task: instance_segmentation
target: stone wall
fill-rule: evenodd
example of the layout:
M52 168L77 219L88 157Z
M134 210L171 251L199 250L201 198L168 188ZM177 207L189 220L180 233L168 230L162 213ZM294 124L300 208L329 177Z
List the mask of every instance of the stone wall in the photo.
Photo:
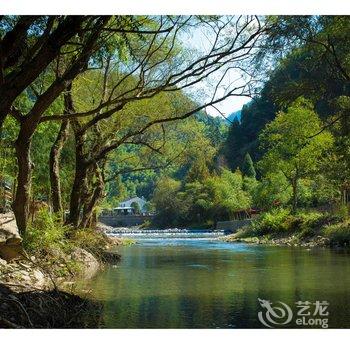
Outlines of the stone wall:
M114 227L120 227L135 226L140 225L147 221L151 221L153 218L153 216L147 215L148 216L138 215L117 215L113 216L101 215L99 218L99 222L100 222L106 225Z

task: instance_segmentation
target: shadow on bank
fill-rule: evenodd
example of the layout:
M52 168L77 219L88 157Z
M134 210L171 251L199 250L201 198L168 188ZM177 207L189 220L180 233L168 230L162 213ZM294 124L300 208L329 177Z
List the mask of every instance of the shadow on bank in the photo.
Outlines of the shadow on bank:
M62 291L56 290L47 291L41 290L36 290L21 292L15 292L4 284L0 284L0 328L95 328L99 328L103 327L102 320L102 305L98 302Z

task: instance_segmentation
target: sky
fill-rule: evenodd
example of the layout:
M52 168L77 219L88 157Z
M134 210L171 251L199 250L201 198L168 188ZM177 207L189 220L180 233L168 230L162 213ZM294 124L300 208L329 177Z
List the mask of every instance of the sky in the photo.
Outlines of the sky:
M242 96L243 97L232 97L228 98L221 102L216 105L216 106L220 111L226 118L232 113L242 109L243 105L247 103L251 100L250 98ZM206 109L207 113L213 116L220 116L219 112L213 107L209 107L207 108Z
M244 96L233 96L227 98L223 101L214 105L216 108L210 106L205 109L207 113L213 116L220 116L221 118L223 114L226 118L232 113L242 109L243 105L249 102L251 98ZM207 36L202 29L193 29L190 34L186 35L185 43L186 42L189 48L193 48L207 52L211 46L211 43ZM226 83L230 82L237 81L237 84L242 84L243 80L240 78L240 74L236 71L230 70L225 79ZM224 92L224 89L218 89L219 94ZM211 89L205 88L203 89L208 89L208 95ZM214 82L215 85L215 78L213 78Z

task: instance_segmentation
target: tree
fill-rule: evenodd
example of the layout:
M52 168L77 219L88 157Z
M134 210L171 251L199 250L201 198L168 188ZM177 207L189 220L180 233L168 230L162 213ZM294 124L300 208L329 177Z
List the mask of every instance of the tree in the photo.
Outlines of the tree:
M0 63L1 67L0 94L0 134L1 134L3 123L7 115L13 112L17 115L12 108L17 97L44 72L47 67L60 53L63 46L67 45L70 40L79 33L83 36L87 33L85 25L93 23L93 16L2 16L0 24L0 30L2 37L0 41ZM72 49L76 48L73 38L70 45Z
M134 210L134 211L136 214L140 214L141 213L141 209L139 203L137 202L133 202L132 201L131 206Z
M71 83L74 78L87 68L88 62L91 56L97 49L100 34L110 18L101 16L102 17L92 17L85 23L94 27L83 30L84 36L77 35L86 18L74 17L68 17L67 23L59 24L50 36L51 29L36 41L40 43L39 50L34 46L29 51L29 59L25 60L19 70L14 69L9 75L9 79L16 89L9 87L1 94L1 98L9 99L1 105L4 111L0 111L0 118L10 112L17 120L20 125L20 129L15 144L15 148L18 165L17 187L13 207L19 231L23 234L26 232L29 204L31 193L31 176L33 167L30 152L32 139L45 111L52 105L59 96ZM43 85L42 93L36 93L29 111L21 112L17 107L12 105L16 98L28 85L32 83L35 79L48 64L59 55L61 48L74 36L81 47L72 58L63 73L58 75L52 80L50 75ZM0 87L1 92L6 85ZM34 85L32 90L36 91Z
M243 178L241 172L237 169L234 173L226 169L221 169L221 173L219 175L215 175L206 180L205 184L212 204L210 209L214 220L231 220L235 218L235 212L243 211L249 208L251 204L251 199L248 193L243 190Z
M2 128L5 118L10 114L16 119L20 126L15 145L18 166L17 187L13 207L20 232L25 233L27 224L29 200L31 195L31 184L32 164L30 153L32 138L40 123L45 120L44 113L50 113L50 107L79 74L89 69L96 69L100 63L101 53L118 50L118 56L122 57L123 38L130 32L141 37L160 32L157 30L142 30L147 26L154 24L154 21L132 16L26 16L1 16L0 29L2 35L0 55L1 71L2 75L0 85L1 98L0 117L0 134L2 138ZM23 109L20 102L24 94L27 98L28 108ZM161 29L162 34L171 31L173 26Z
M250 192L253 201L253 205L259 208L266 209L270 209L277 206L283 206L287 205L290 201L292 194L290 185L288 181L282 172L273 172L271 173L267 173L256 185Z
M198 181L188 183L185 181L182 191L178 193L178 197L183 206L182 207L182 224L202 224L207 220L211 218L212 210L212 198L211 198L207 187L205 183Z
M292 205L293 211L296 211L298 204L298 183L301 178L309 176L316 172L319 168L326 152L329 151L333 143L333 137L328 131L320 132L322 129L322 124L318 116L314 111L311 103L303 98L299 98L288 108L286 112L279 112L276 118L267 125L260 136L260 140L267 151L262 160L258 163L264 174L282 172L292 188Z
M229 164L230 169L234 170L241 165L244 160L245 154L249 153L255 163L257 161L262 157L262 151L260 148L258 135L268 122L274 119L276 112L275 106L271 94L271 87L272 83L268 81L264 85L258 95L255 99L244 105L241 112L241 117L239 121L236 117L231 123L227 138L222 151Z
M234 20L228 19L227 24L221 23L214 26L209 25L209 29L214 37L214 45L207 52L201 53L190 60L173 60L173 55L179 51L174 49L174 43L176 39L178 30L184 25L180 19L178 23L178 28L165 35L160 29L146 44L146 50L132 52L129 65L121 70L115 69L110 71L107 65L104 70L104 79L98 80L99 99L95 95L93 101L87 105L91 110L79 111L76 107L74 112L67 115L58 115L44 116L43 121L73 118L72 124L76 143L76 173L71 194L69 223L75 226L79 226L80 207L86 204L86 199L95 198L91 193L93 186L89 189L85 186L87 176L93 174L92 168L100 168L103 173L103 168L99 164L108 162L109 154L126 144L141 145L159 153L165 138L164 129L165 123L184 120L202 109L219 102L230 96L247 94L250 88L250 83L232 85L220 96L217 89L224 79L232 64L236 61L239 65L231 67L242 71L241 65L243 61L247 63L250 58L251 45L255 45L262 30L259 20L255 17L240 17ZM187 103L171 103L171 114L166 114L163 109L158 109L151 114L145 116L143 110L137 111L137 106L152 98L165 96L196 85L205 81L218 73L220 77L210 99L206 102L196 103L188 99ZM220 38L221 32L227 25L234 30L235 40L227 37ZM135 40L129 40L129 47L140 46L137 35ZM123 117L130 108L135 114L135 119ZM155 128L159 130L157 139L151 138L151 143L149 136ZM117 120L113 127L109 127L110 120ZM256 27L248 27L256 21ZM101 130L107 131L102 138ZM121 62L116 62L117 69ZM125 71L129 66L131 71ZM120 125L120 121L127 124ZM92 139L89 135L94 134Z
M155 222L162 227L170 227L178 224L178 220L181 215L183 208L184 203L179 200L178 196L181 186L181 182L167 177L160 179L157 184L153 195L152 202L155 208L156 213Z
M251 158L249 153L246 153L243 164L242 165L242 171L243 175L244 175L251 178L256 178L256 173L253 162Z
M301 96L311 100L314 104L316 112L325 123L325 127L331 129L337 121L348 121L347 111L342 111L337 108L339 96L348 96L350 71L348 62L350 53L350 45L345 38L349 36L350 30L349 19L345 16L269 16L265 18L267 25L267 34L264 38L264 43L256 55L257 74L264 83L261 90L253 101L243 107L241 121L232 123L224 152L231 168L234 169L240 165L246 152L250 154L255 163L264 155L259 145L258 134L268 122L274 119L278 110L285 109L296 99ZM340 146L339 151L346 149ZM261 58L267 61L261 63ZM342 158L347 158L343 153Z
M1 39L0 62L2 75L0 85L0 130L8 114L17 120L20 127L14 143L18 168L16 192L13 207L18 227L22 235L26 232L29 202L32 195L32 173L34 165L31 158L31 146L34 135L42 123L60 121L62 126L51 151L51 194L56 210L61 210L58 162L66 134L68 119L74 134L76 154L75 173L71 194L69 222L78 225L80 213L84 213L84 223L88 222L92 210L103 195L104 175L110 153L125 144L137 144L159 151L148 139L150 130L161 129L166 122L185 119L206 107L222 101L229 96L250 95L252 80L249 71L252 50L258 43L265 29L257 16L218 17L164 16L87 16L79 17L59 16L51 17L47 16L29 17L3 16L0 23ZM197 84L211 83L215 80L216 84L205 102L197 102L182 113L170 116L139 115L119 131L116 126L105 142L100 130L107 131L111 116L118 119L118 114L131 103L153 98L158 94L186 90L189 94ZM86 71L99 71L102 79L96 81L98 86L94 91L92 103L80 108L71 96L70 88ZM199 26L204 30L212 44L202 50L181 50L182 33L194 26ZM243 83L228 83L224 91L220 89L232 69L244 75ZM57 112L50 109L57 100L61 102L61 110ZM62 97L67 94L70 109L65 108ZM162 141L153 139L158 146ZM22 100L26 100L26 105L23 109Z
M61 124L56 139L52 145L50 152L49 164L50 182L52 209L54 213L63 213L62 198L61 186L60 175L60 165L59 167L61 153L64 145L68 137L69 129L69 120L65 120L61 122ZM66 94L64 97L65 112L69 114L70 104L70 100ZM68 87L68 91L72 87Z

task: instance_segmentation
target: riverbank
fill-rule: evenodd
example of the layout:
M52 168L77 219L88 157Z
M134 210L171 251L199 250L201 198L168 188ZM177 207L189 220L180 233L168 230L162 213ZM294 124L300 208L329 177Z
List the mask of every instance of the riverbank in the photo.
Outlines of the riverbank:
M75 295L74 290L75 279L82 278L90 278L102 268L100 261L90 253L82 249L78 249L70 256L66 256L67 261L71 260L81 268L74 270L70 269L69 273L63 274L63 270L68 272L68 267L62 263L52 263L52 268L48 267L48 261L24 256L13 261L0 260L0 328L84 328L97 326L97 319L91 318L85 319L83 313L88 310L99 310L99 305L88 298L88 294L85 298Z
M330 242L328 238L321 236L317 236L306 239L300 239L297 235L293 234L289 235L285 237L281 237L268 235L247 237L240 237L240 232L234 234L228 235L220 239L226 242L246 243L251 244L262 244L278 246L289 246L314 247L331 247Z
M103 227L97 227L97 229L71 232L68 239L62 227L53 222L50 217L45 216L39 218L21 244L21 249L16 249L18 256L4 257L0 258L0 328L96 328L101 327L101 313L102 305L92 299L88 291L82 294L80 290L78 296L76 292L76 282L82 279L89 279L108 264L114 264L120 261L120 255L111 249L117 245L123 245L123 240L119 238L109 238L104 232Z
M65 263L52 263L50 268L47 260L36 259L35 256L25 257L10 262L0 259L0 328L98 328L102 326L101 315L102 305L91 298L88 291L77 293L76 286L78 281L92 278L109 263L117 264L121 255L107 250L103 255L95 256L82 248L76 248L71 254L64 257Z
M296 246L313 247L317 246L324 247L333 247L350 248L350 221L347 216L347 213L334 213L314 211L301 211L295 214L286 209L278 209L261 215L258 219L254 221L251 225L243 227L233 234L220 238L227 242L239 242L261 244Z
M82 297L74 294L74 280L79 275L72 274L65 277L58 276L48 269L38 267L42 261L34 262L23 259L12 262L7 262L1 259L0 262L0 328L95 328L100 326L100 317L102 306L87 295ZM88 274L83 278L89 278L101 268L100 264L97 259L91 256L90 264L84 266L84 270ZM86 252L80 251L80 255L86 256ZM79 278L83 277L81 273Z

